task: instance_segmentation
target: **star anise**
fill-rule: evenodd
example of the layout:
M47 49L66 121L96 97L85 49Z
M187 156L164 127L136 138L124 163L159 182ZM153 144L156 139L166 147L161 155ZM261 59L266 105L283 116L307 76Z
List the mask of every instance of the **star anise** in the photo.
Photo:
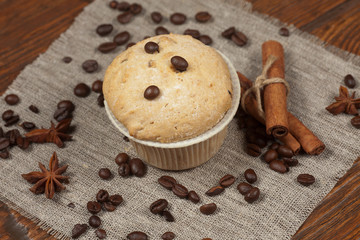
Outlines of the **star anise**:
M329 111L329 112L335 115L345 112L345 113L354 115L358 113L356 107L356 105L360 104L360 98L356 99L355 98L355 92L350 96L347 88L342 86L340 86L339 92L339 96L334 98L337 101L325 108Z
M22 177L30 183L36 184L29 190L35 194L41 194L45 192L47 198L52 199L55 193L65 189L62 183L68 183L69 176L62 176L68 167L68 165L63 166L59 168L58 163L58 159L55 151L50 159L49 166L49 170L46 169L44 165L39 162L39 167L41 170L41 172L31 172L27 174L22 174Z
M70 117L69 119L65 119L61 121L55 126L53 122L51 122L51 127L48 129L36 129L31 131L24 135L32 142L39 143L54 143L59 147L63 147L64 145L63 141L67 141L71 140L72 136L66 134L70 126L72 120Z

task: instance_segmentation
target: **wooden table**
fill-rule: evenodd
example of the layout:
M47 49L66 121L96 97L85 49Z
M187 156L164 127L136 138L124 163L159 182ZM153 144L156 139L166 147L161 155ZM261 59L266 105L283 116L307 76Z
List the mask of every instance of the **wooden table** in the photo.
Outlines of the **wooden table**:
M45 52L49 45L54 40L71 25L74 19L91 0L0 0L0 93L1 95L25 66L30 63L41 53ZM327 43L360 56L360 0L246 0L253 4L253 10L277 18L286 23L293 24L299 29L315 35ZM293 237L293 239L360 239L360 229L358 225L360 218L360 157L354 163L350 170L341 178L333 189L315 209ZM42 230L34 223L13 210L7 208L4 203L0 202L0 233L1 239L19 239L14 236L14 230L7 227L12 218L27 228L29 239L55 239ZM360 84L360 76L358 76L358 84Z

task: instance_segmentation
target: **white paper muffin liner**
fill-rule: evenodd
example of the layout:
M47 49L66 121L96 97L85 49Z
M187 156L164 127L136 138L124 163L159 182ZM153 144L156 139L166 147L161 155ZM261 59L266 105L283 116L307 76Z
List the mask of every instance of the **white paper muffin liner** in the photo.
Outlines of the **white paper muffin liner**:
M151 165L164 170L182 170L196 167L208 161L220 148L226 136L228 125L235 115L240 102L240 97L241 93L240 84L236 71L230 60L219 51L218 52L224 59L228 66L232 83L232 90L233 90L231 107L219 123L209 130L199 136L186 140L170 143L163 143L136 139L130 135L126 127L115 118L105 101L104 101L106 112L113 125L123 134L128 137L131 143L134 147L140 158L142 159Z

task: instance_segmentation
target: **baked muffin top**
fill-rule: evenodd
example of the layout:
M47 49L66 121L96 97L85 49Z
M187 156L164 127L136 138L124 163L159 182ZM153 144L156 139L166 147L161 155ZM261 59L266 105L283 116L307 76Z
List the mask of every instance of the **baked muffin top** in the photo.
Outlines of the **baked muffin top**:
M103 86L104 97L111 111L118 121L122 123L128 130L130 135L138 139L167 143L179 141L195 137L209 130L219 122L231 106L232 85L227 64L217 51L190 36L173 34L156 36L146 39L129 48L116 57L106 71ZM170 61L175 56L179 56L185 59L188 65L185 71L183 64ZM145 51L145 44L149 42L155 42L158 46L158 51L154 51L154 43Z

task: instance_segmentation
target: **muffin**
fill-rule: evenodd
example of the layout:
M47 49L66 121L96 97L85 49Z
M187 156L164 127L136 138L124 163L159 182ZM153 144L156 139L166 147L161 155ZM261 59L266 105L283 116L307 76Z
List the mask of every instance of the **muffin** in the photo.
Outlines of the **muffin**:
M167 143L177 142L196 137L204 133L215 126L224 116L231 106L233 93L232 83L228 66L221 55L214 49L187 35L168 34L148 38L129 48L116 57L106 71L103 86L104 97L108 107L116 119L125 126L131 136L140 140ZM188 65L185 70L182 62L172 62L173 56L179 56L186 60ZM157 43L152 45L144 46L150 42Z

